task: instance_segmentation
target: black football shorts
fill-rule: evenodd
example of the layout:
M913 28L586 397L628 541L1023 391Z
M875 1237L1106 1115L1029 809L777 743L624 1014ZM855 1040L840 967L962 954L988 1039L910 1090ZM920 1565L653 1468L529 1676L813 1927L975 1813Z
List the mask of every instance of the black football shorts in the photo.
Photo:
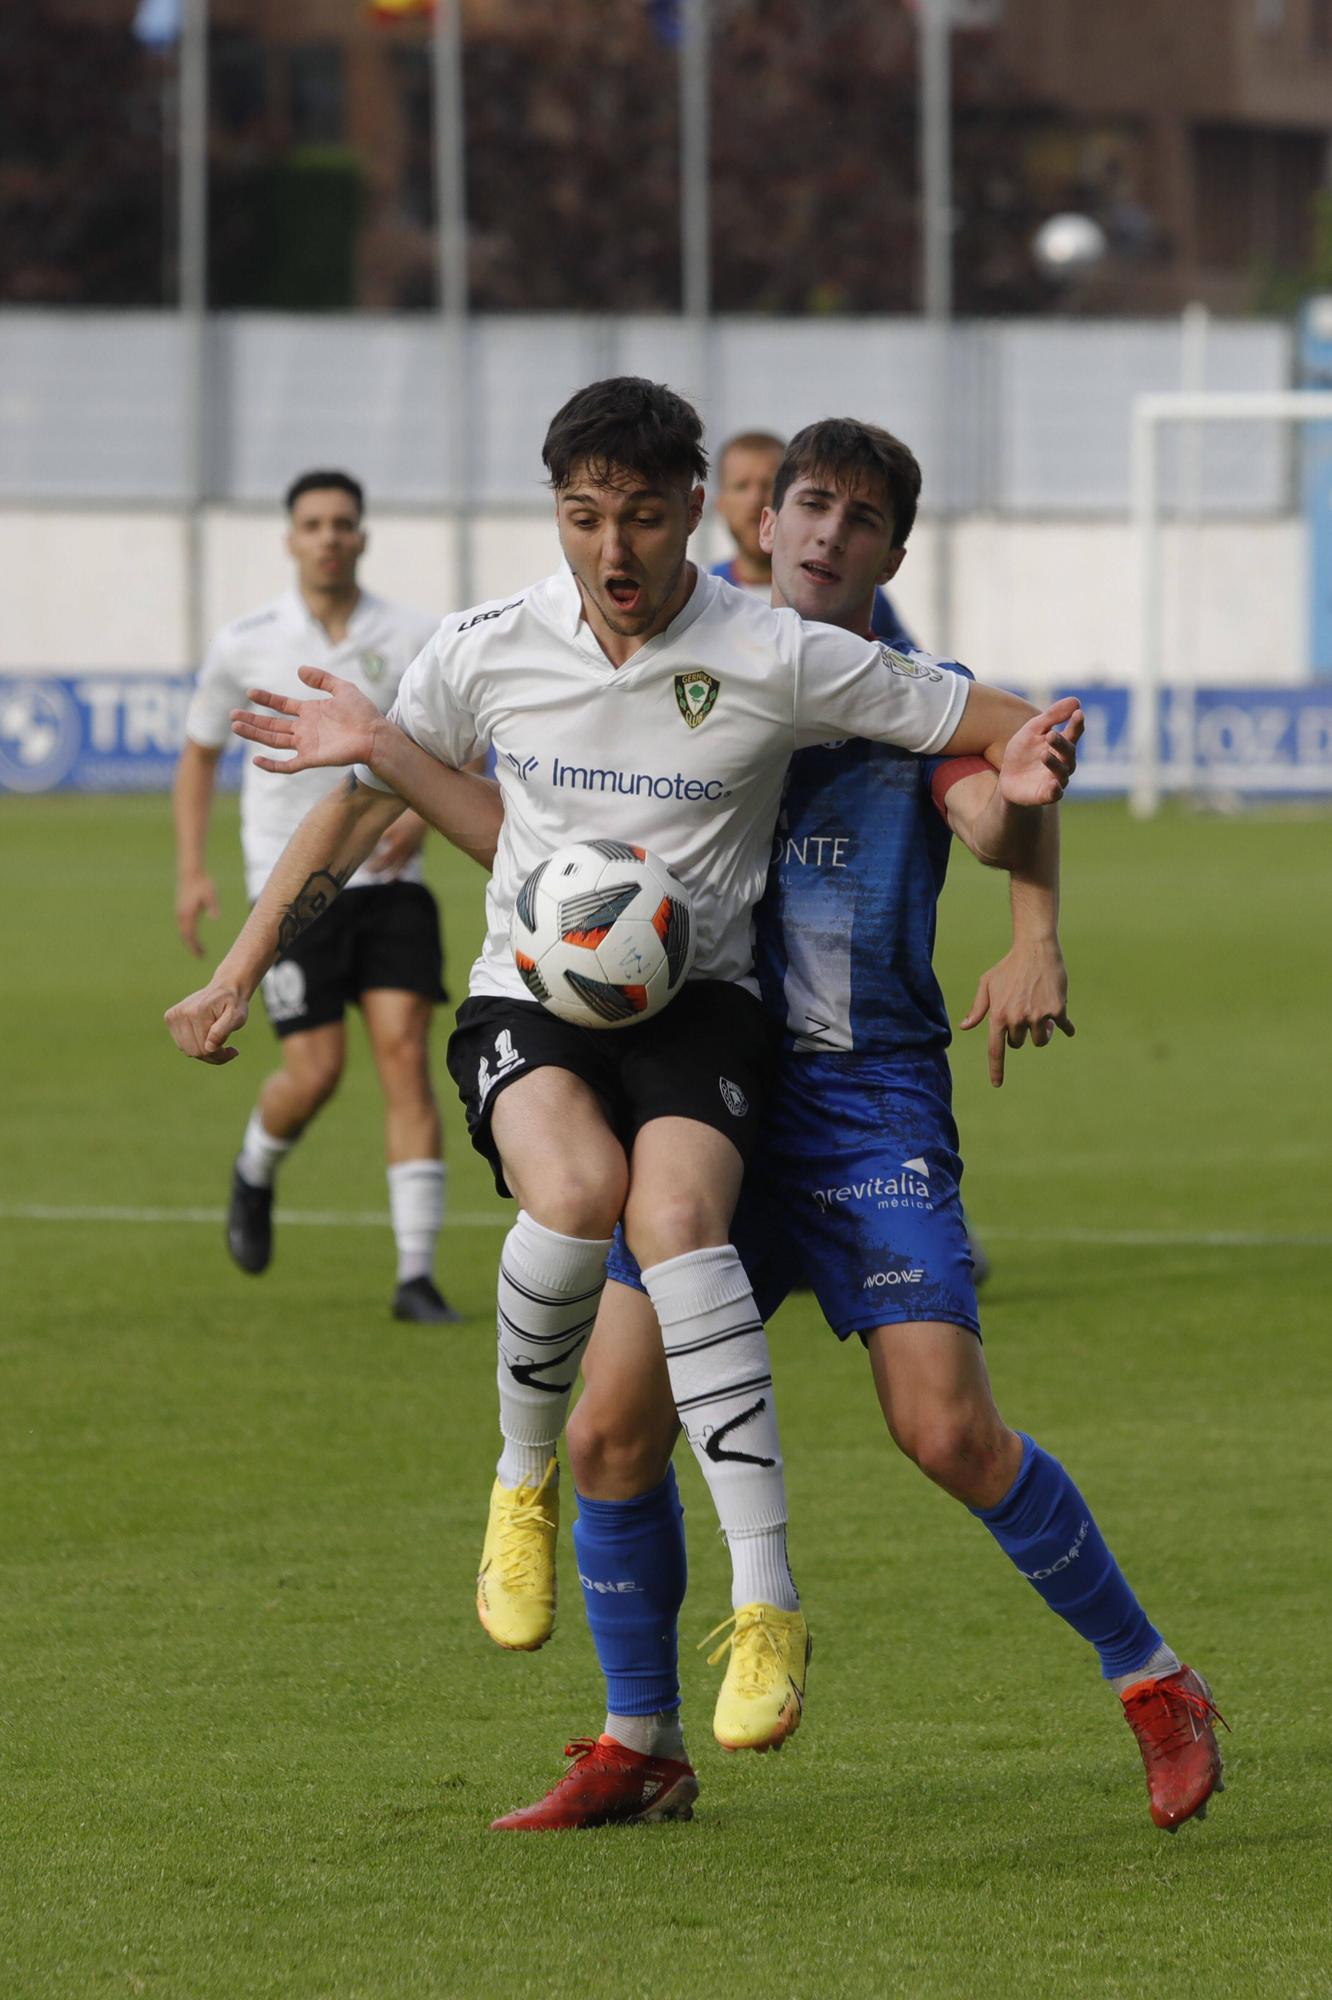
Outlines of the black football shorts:
M433 895L423 884L395 882L345 890L297 939L290 952L277 960L262 982L263 999L271 1024L279 1038L343 1020L345 1009L369 989L393 989L416 993L436 1004L444 1000L442 945L438 911Z
M776 1049L776 1034L756 997L726 981L690 981L659 1015L622 1030L591 1030L564 1022L537 1003L482 995L463 1001L447 1051L447 1063L462 1098L473 1145L490 1163L499 1193L509 1194L491 1132L490 1113L497 1096L517 1079L542 1067L564 1068L595 1091L611 1127L627 1151L641 1127L662 1115L693 1119L725 1134L746 1161L754 1139Z

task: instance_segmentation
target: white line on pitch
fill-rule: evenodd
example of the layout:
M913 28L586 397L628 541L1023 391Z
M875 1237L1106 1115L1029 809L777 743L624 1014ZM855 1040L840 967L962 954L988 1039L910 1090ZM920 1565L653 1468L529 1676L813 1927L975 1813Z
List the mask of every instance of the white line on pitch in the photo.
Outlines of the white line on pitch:
M996 1225L977 1229L985 1241L1024 1241L1100 1247L1216 1248L1332 1248L1332 1235L1229 1230L1046 1228ZM195 1224L215 1225L223 1222L225 1211L219 1207L150 1207L26 1205L0 1204L0 1221L150 1225ZM338 1211L280 1210L281 1225L327 1228L388 1228L388 1213L374 1210ZM456 1228L508 1228L514 1210L449 1213L445 1225Z
M153 1207L18 1205L0 1204L0 1221L73 1222L141 1225L202 1224L222 1224L226 1211L219 1207ZM304 1211L279 1209L280 1224L324 1228L389 1228L388 1211L369 1210L347 1211ZM446 1215L446 1225L454 1227L508 1227L515 1211L503 1212L463 1212Z
M1293 1234L1235 1230L1199 1231L1138 1229L1054 1228L1029 1228L1021 1226L996 1226L992 1228L977 1224L976 1235L984 1240L1024 1241L1108 1247L1223 1247L1287 1247L1332 1248L1332 1234Z

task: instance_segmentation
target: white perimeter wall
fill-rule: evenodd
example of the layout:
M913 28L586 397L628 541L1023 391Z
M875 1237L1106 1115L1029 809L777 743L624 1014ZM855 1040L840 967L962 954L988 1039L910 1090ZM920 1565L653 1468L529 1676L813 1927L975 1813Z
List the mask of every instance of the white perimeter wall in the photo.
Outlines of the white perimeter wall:
M0 671L177 671L192 664L187 636L186 528L180 514L167 510L0 510ZM986 678L1037 687L1063 682L1132 680L1137 665L1136 564L1131 527L1123 520L1061 521L974 515L952 530L952 650ZM1307 677L1306 531L1298 519L1172 526L1166 530L1162 678L1182 682L1291 684ZM279 519L267 512L220 508L205 516L203 538L204 623L209 632L275 594L290 580ZM363 575L370 588L442 614L460 607L454 534L447 516L375 515ZM553 568L558 553L548 513L480 515L473 528L474 603L505 594ZM918 525L893 595L923 645L938 646L933 607L938 529L926 519ZM724 551L708 530L694 551L705 562Z

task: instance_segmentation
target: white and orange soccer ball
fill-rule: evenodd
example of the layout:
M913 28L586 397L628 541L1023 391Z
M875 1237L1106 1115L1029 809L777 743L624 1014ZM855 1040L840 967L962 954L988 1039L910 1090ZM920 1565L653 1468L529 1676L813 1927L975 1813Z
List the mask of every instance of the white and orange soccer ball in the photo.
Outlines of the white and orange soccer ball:
M510 928L516 967L530 994L557 1017L581 1027L597 1029L629 1027L658 1013L676 994L688 976L694 953L694 935L689 894L660 859L638 846L610 839L595 839L562 847L531 871L517 897Z

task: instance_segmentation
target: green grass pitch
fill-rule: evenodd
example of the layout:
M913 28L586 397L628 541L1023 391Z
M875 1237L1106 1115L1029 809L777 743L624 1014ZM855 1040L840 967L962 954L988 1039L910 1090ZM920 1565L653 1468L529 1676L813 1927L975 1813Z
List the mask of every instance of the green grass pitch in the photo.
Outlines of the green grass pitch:
M501 1655L475 1624L471 1586L495 1452L492 1276L502 1214L448 1104L452 1212L442 1276L470 1318L456 1331L393 1324L387 1227L287 1227L262 1282L229 1267L217 1223L172 1212L219 1208L251 1095L271 1052L261 1017L226 1070L187 1065L167 1043L160 1011L198 980L172 933L169 816L165 799L0 801L3 1063L3 1576L0 1990L10 2000L149 1994L167 2000L404 2000L451 1995L1280 1996L1331 1994L1327 1486L1329 1408L1328 907L1332 822L1313 813L1132 823L1117 805L1067 813L1065 929L1077 1042L1012 1057L1004 1091L989 1090L976 1037L954 1051L970 1206L996 1262L982 1308L1000 1407L1069 1463L1156 1622L1210 1677L1229 1720L1227 1791L1206 1822L1169 1840L1150 1827L1138 1754L1088 1655L1013 1575L982 1530L891 1451L858 1350L838 1348L802 1299L772 1329L793 1512L793 1555L816 1637L807 1725L780 1758L725 1758L709 1738L713 1675L693 1645L726 1610L723 1555L692 1462L681 1463L693 1573L684 1626L685 1721L703 1790L693 1825L547 1838L491 1837L487 1820L554 1782L564 1739L599 1727L598 1685L565 1536L557 1635L539 1656ZM359 1215L384 1207L377 1100L358 1032L345 1090L288 1166L286 1209ZM958 855L943 910L940 961L955 1014L1006 936L1004 884ZM435 851L459 989L478 933L481 873ZM228 936L241 908L230 804L215 829ZM93 1220L106 1208L166 1219Z

